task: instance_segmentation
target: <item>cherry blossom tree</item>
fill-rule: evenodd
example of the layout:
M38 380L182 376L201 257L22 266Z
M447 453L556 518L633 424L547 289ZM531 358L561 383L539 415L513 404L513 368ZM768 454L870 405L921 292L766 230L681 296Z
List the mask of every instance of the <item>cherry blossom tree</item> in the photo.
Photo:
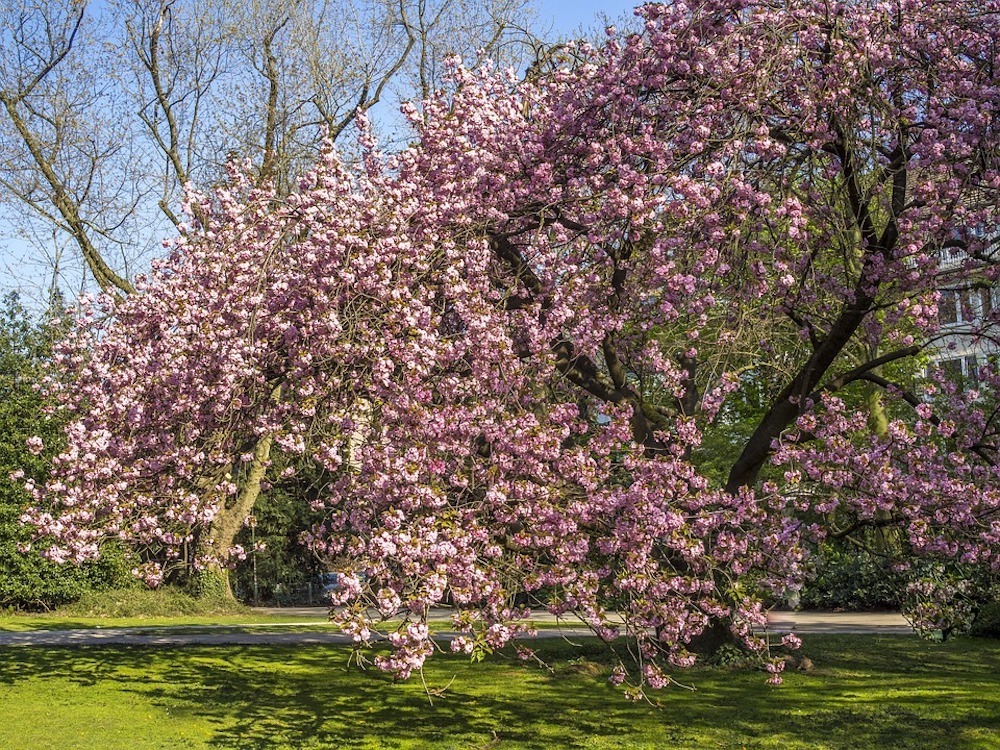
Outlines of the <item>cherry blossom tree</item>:
M429 606L446 600L455 607L453 650L476 654L500 647L530 627L529 602L583 618L622 658L611 678L634 692L668 685L672 668L693 662L692 645L720 627L766 657L765 602L802 584L813 542L874 527L897 530L901 553L937 560L1000 566L995 413L988 406L996 378L984 372L981 390L963 392L931 379L919 393L889 379L894 365L920 360L938 334L937 305L943 254L961 254L947 273L981 285L993 283L997 215L998 3L708 1L644 5L645 32L569 49L555 68L519 81L512 73L453 65L451 89L406 109L417 135L410 149L385 157L361 119L362 164L345 165L332 147L285 200L233 168L230 185L212 196L192 196L191 223L170 246L170 253L124 302L101 298L84 313L48 385L60 408L70 412L69 444L30 519L67 561L87 559L109 535L143 547L145 578L154 584L180 559L219 565L230 537L211 523L224 507L248 514L253 497L306 462L312 466L308 500L328 515L309 537L316 550L366 575L343 575L333 617L361 646L375 639L380 623L397 617L379 666L405 678L435 649L425 619ZM699 468L699 445L741 389L769 381L770 402L729 460L728 479L717 483ZM782 663L765 661L775 682ZM988 338L988 317L972 335Z

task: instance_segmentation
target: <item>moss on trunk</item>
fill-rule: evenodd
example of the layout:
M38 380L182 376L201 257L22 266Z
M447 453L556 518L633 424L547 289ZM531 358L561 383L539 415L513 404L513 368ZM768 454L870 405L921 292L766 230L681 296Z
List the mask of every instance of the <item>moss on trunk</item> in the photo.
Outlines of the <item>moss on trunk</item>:
M187 584L192 594L200 598L234 599L228 570L224 566L235 543L236 538L253 509L261 493L262 483L266 472L273 440L269 434L259 438L244 483L236 496L221 508L208 528L204 530L198 544L197 557L202 567L191 573Z

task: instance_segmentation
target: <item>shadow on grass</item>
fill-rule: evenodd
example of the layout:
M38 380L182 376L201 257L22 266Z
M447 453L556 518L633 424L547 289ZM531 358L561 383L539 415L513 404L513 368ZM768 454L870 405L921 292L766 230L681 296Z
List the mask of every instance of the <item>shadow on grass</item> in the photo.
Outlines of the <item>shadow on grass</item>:
M768 688L761 674L704 668L677 674L680 680L697 684L697 692L672 690L656 695L664 709L627 702L607 684L600 651L589 645L581 652L553 642L539 646L554 664L556 675L507 658L474 665L451 655L433 657L425 673L432 688L451 686L430 706L419 677L400 685L375 670L345 669L349 649L332 646L289 646L150 648L15 648L0 652L0 685L31 679L63 680L84 686L113 684L117 691L139 695L169 709L173 716L191 716L212 726L209 745L221 750L277 748L450 747L518 747L540 750L561 747L921 748L967 750L1000 746L1000 643L969 640L937 647L909 637L826 637L810 639L805 649L818 667L812 672L789 674L785 688Z

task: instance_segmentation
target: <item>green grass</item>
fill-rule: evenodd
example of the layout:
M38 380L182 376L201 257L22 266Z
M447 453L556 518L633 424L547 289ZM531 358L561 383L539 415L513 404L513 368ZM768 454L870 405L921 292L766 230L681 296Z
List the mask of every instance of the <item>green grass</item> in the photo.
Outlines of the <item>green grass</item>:
M232 599L212 598L196 598L172 587L164 587L158 590L138 588L122 589L88 593L78 601L47 613L21 613L0 610L0 631L57 630L79 628L128 627L160 627L230 625L257 625L315 621L316 626L326 622L325 614L310 616L291 614L267 615L255 612Z
M983 750L1000 748L1000 642L969 639L936 646L908 636L812 636L804 649L816 665L812 672L788 674L784 687L768 688L761 673L703 667L678 674L698 691L668 690L656 695L663 708L626 702L606 681L606 667L595 645L580 651L558 641L537 644L550 659L556 674L502 656L478 664L450 655L433 657L424 675L432 689L448 687L430 706L419 677L398 685L379 672L345 668L349 650L333 646L136 648L10 648L0 651L0 749L77 750L221 749L416 748L692 748L913 750Z
M326 616L308 617L300 615L269 615L254 613L235 615L193 615L113 617L79 616L58 611L44 614L18 614L0 615L0 632L18 632L44 630L59 630L81 628L148 628L197 627L254 625L259 626L309 622L315 620L315 627L324 627Z

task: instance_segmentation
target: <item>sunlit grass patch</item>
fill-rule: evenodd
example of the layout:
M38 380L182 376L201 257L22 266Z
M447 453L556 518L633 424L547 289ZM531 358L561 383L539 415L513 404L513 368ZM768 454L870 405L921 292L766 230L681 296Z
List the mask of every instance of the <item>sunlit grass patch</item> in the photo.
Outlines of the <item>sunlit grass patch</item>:
M933 645L908 636L814 636L806 640L805 650L816 666L810 672L790 672L781 688L767 687L762 673L703 667L677 674L697 690L667 690L653 696L660 706L628 702L607 682L608 664L599 645L589 640L582 649L556 639L535 644L552 671L503 653L480 664L447 653L434 656L420 677L399 684L377 671L348 667L350 648L331 646L288 646L149 648L11 648L0 652L0 748L241 748L605 748L841 748L993 750L1000 745L1000 642L972 640Z

